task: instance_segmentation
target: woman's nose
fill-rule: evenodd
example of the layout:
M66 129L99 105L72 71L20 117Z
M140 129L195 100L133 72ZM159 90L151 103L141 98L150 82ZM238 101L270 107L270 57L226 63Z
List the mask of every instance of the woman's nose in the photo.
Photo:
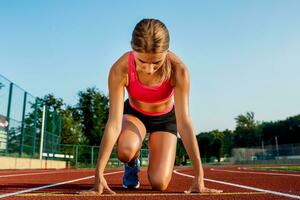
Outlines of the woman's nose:
M154 65L152 64L147 64L147 66L145 68L145 72L151 74L154 72Z

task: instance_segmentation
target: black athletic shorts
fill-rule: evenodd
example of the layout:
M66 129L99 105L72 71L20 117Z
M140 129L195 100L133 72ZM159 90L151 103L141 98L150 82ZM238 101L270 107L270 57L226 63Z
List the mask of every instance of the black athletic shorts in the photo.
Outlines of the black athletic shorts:
M127 99L124 103L124 110L123 114L129 114L134 116L141 120L145 126L148 133L159 131L169 132L177 136L177 127L174 106L173 107L171 111L165 114L163 114L159 116L152 116L146 115L138 111L131 107L129 103L129 99Z

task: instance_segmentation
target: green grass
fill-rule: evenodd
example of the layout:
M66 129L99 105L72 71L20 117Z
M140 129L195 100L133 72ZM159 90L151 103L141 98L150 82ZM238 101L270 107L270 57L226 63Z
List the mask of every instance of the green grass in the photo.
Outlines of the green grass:
M288 171L300 171L300 166L280 166L276 167L257 167L253 169L262 170L273 170Z

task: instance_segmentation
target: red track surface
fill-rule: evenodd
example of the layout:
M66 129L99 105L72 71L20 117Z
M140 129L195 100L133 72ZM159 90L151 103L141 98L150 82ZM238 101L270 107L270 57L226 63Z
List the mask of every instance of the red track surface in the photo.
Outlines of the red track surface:
M300 172L294 172L262 171L241 168L240 169L236 166L216 167L204 167L206 181L205 186L223 190L225 193L212 195L204 194L193 194L187 195L182 192L188 189L192 181L192 178L180 175L174 173L168 189L164 192L152 191L149 183L147 179L146 169L142 169L139 175L140 176L141 186L138 190L122 190L122 173L106 175L107 180L110 186L118 195L89 196L89 197L76 194L78 191L87 190L92 187L94 179L92 178L75 182L68 183L56 186L28 192L22 194L6 197L3 199L20 200L35 200L39 199L50 200L65 200L70 199L74 200L101 199L107 200L130 199L142 199L153 200L157 199L170 200L196 199L231 200L239 199L243 200L258 199L256 200L300 199ZM94 175L94 170L24 170L20 171L0 171L0 199L2 194L11 194L11 193L67 181L87 177ZM234 186L226 185L229 183L238 184L242 186L248 186L260 189L269 190L267 191L257 191ZM178 172L188 175L192 175L192 168L176 168ZM276 194L270 194L269 191L278 192L294 195L294 197L287 197ZM123 169L109 169L105 173L116 172ZM214 183L213 180L222 181L226 183Z

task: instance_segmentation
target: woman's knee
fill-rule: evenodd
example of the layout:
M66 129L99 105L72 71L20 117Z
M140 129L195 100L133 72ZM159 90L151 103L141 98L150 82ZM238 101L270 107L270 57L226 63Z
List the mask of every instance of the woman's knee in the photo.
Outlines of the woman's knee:
M117 154L119 159L123 162L127 162L133 159L137 156L143 140L145 136L146 132L145 128L141 121L137 118L133 116L128 115L124 115L123 119L123 123L122 130L118 139L117 146Z
M151 185L154 190L158 190L162 191L166 190L168 186L171 179L171 175L167 174L159 173L153 173L151 174L152 173L148 174L148 178Z
M119 160L123 162L127 162L133 159L135 156L138 150L134 147L129 145L123 146L119 146L118 144L117 151L117 155Z
M119 140L117 146L117 153L119 160L123 162L127 162L135 158L138 153L140 149L141 143L139 140L134 140L132 137L130 140L130 137L126 138L122 137L124 138L119 138Z

